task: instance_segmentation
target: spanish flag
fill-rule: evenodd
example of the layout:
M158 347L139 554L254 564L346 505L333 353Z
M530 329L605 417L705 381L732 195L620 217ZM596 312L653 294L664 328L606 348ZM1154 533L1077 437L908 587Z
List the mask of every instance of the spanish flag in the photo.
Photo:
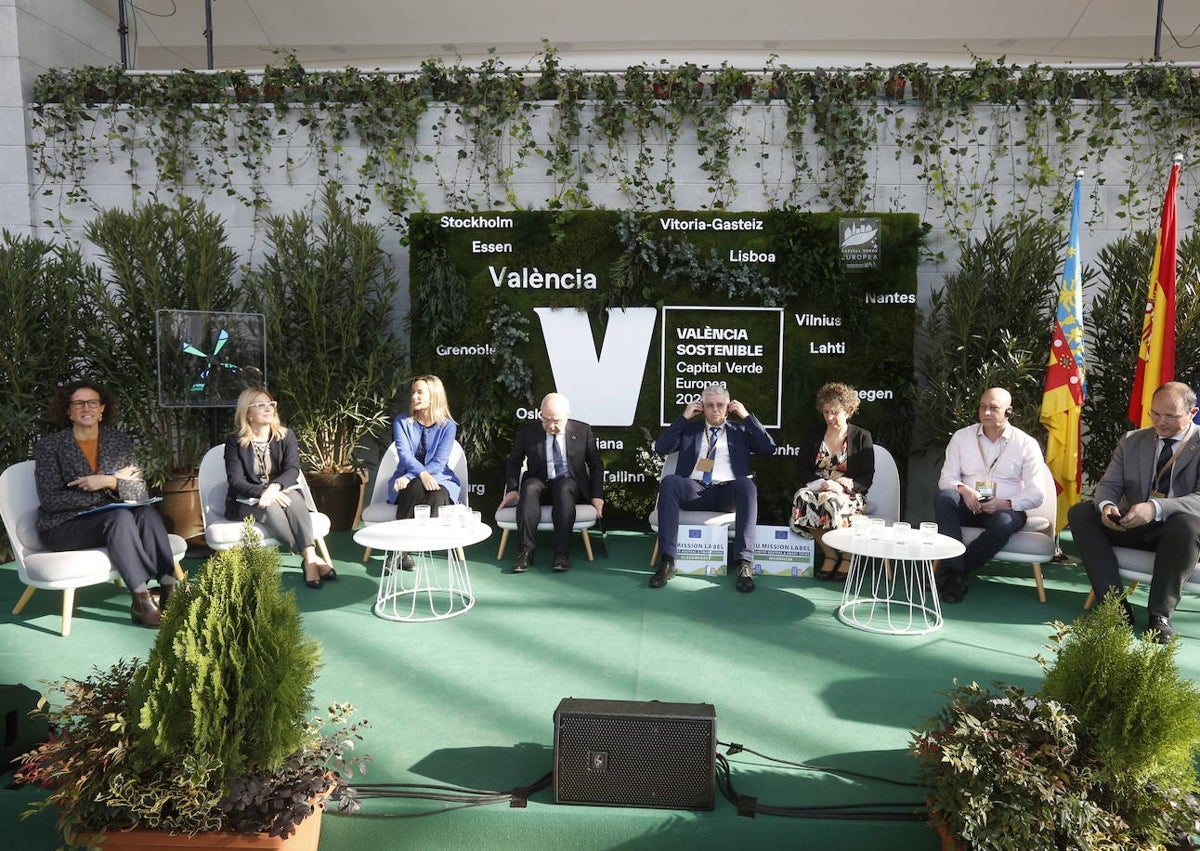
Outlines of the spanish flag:
M1080 231L1082 180L1083 172L1078 171L1075 178L1069 235L1053 330L1049 361L1040 415L1040 420L1048 432L1046 461L1055 479L1058 503L1058 532L1066 523L1067 509L1079 501L1082 487L1081 410L1086 394L1082 292L1080 258Z
M1149 415L1152 396L1161 384L1175 379L1176 248L1177 240L1176 213L1176 193L1183 155L1177 153L1170 175L1149 282L1149 292L1144 315L1133 387L1127 417L1138 428L1152 425Z

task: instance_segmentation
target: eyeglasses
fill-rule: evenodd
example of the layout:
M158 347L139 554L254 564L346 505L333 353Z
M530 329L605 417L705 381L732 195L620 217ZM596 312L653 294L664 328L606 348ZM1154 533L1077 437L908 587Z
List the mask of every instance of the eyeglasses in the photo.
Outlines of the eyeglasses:
M1181 414L1171 414L1161 413L1151 410L1149 413L1150 419L1168 422L1178 422L1190 416L1190 413L1186 412Z
M248 407L251 409L261 410L266 409L273 409L277 407L277 401L258 401L260 402L251 403Z
M103 404L100 398L90 399L70 400L69 405L72 409L80 410L85 408L92 409L98 408Z

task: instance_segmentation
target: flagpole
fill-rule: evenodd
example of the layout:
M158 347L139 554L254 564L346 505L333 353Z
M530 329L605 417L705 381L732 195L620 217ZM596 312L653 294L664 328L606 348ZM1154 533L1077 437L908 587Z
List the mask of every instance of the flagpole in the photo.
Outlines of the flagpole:
M1151 397L1160 385L1175 379L1175 333L1177 254L1177 231L1176 198L1183 157L1182 151L1174 156L1163 205L1157 241L1148 283L1148 291L1139 341L1135 375L1127 416L1135 427L1144 428L1151 425L1149 414Z
M1086 395L1080 239L1083 168L1076 170L1072 196L1070 223L1062 276L1053 326L1049 358L1039 419L1047 431L1046 462L1055 480L1057 508L1057 533L1066 525L1068 509L1082 498L1082 408Z

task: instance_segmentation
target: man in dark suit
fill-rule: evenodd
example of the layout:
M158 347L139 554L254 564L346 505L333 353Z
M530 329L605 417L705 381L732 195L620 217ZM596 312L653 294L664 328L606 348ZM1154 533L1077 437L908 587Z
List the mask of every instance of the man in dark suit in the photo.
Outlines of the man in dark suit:
M700 399L686 405L681 414L655 442L655 451L661 454L679 453L675 474L664 476L659 487L658 508L660 564L648 583L652 589L662 587L675 575L675 558L680 510L736 512L732 566L738 591L749 592L755 588L751 564L757 515L757 489L752 477L751 454L771 455L776 444L758 420L738 400L731 400L727 387L711 383L703 390ZM729 422L726 416L731 413L741 418L743 422ZM703 414L703 419L691 421L698 414Z
M519 573L528 570L532 563L536 534L542 504L551 503L555 540L555 551L551 567L558 572L569 570L569 551L577 504L591 502L600 517L603 510L603 464L596 440L589 425L569 418L570 408L566 396L551 392L543 398L540 409L540 423L529 423L521 429L506 466L506 491L500 509L517 502L518 552L513 564L513 572Z
M1155 551L1148 605L1149 626L1160 643L1167 643L1174 633L1169 620L1179 601L1184 583L1200 556L1200 429L1192 423L1197 412L1195 391L1179 381L1163 384L1152 397L1150 414L1152 426L1127 433L1118 444L1106 472L1096 488L1094 500L1075 504L1068 512L1069 525L1097 597L1124 592L1113 545ZM1125 600L1126 616L1133 626L1132 608Z

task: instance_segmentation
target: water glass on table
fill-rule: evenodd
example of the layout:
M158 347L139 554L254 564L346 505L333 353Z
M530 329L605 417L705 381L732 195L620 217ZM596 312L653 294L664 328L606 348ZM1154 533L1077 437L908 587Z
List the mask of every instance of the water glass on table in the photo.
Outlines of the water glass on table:
M936 522L921 522L919 528L919 532L922 544L928 545L932 545L938 533L938 526Z
M431 508L429 505L421 504L413 507L414 519L420 524L428 524L431 516Z

